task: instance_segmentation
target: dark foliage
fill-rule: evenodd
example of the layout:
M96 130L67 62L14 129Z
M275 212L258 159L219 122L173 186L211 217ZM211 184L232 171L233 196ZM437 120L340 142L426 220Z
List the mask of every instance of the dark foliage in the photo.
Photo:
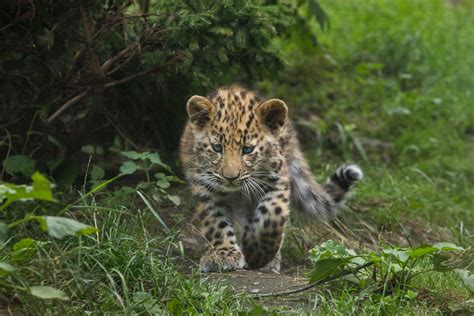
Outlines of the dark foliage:
M110 144L116 135L126 140L126 147L174 149L184 120L184 102L192 94L205 94L215 86L239 81L248 84L274 74L285 65L281 56L271 43L273 38L287 35L298 18L296 8L285 4L262 1L205 1L92 1L88 0L66 1L11 1L0 3L0 36L1 156L24 154L33 156L41 169L52 158L75 159L84 144Z

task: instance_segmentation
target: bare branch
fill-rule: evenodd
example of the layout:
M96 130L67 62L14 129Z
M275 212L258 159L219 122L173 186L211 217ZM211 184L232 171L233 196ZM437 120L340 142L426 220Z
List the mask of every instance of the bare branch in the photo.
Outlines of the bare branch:
M182 56L175 55L170 61L164 64L157 65L147 70L142 71L133 75L126 77L122 79L110 82L104 85L104 90L108 88L118 86L126 83L141 76L158 71L160 69L176 62ZM90 90L86 90L69 100L65 103L54 113L49 117L47 119L45 123L46 125L50 125L54 120L66 110L73 105L85 98L90 92Z
M173 59L167 63L158 65L147 70L143 71L122 79L110 82L104 85L105 88L107 88L116 86L121 85L130 81L138 77L140 77L147 74L155 72L164 67L174 63L175 62L181 57L177 55L175 55Z
M65 103L55 112L46 120L45 125L49 125L60 115L71 106L85 98L88 95L89 91L87 90L69 100Z

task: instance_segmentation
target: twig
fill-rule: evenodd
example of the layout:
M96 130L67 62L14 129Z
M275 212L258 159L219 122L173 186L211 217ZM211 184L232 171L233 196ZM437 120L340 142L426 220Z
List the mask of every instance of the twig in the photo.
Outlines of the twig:
M112 87L116 86L121 85L138 77L157 71L161 68L162 68L171 64L172 64L177 61L180 57L179 55L175 55L168 63L156 65L156 66L149 69L121 79L107 83L103 86L106 88Z
M105 23L104 24L100 29L96 31L93 37L94 40L98 38L105 30L110 27L109 31L117 22L120 22L120 17L122 16L123 18L123 14L133 3L133 1L128 1L128 2L124 4L125 5L118 10L117 10L115 14L110 18L110 20Z
M179 55L175 55L168 63L158 65L149 69L135 74L115 81L110 82L104 85L104 89L124 84L138 77L157 71L161 68L172 64L177 61L180 57ZM85 98L90 92L88 88L87 90L69 100L65 103L54 113L46 120L45 124L50 125L60 114L66 110L71 106Z
M322 284L342 277L350 274L354 274L357 272L374 264L375 263L371 261L364 264L355 267L355 268L348 270L344 270L340 273L336 275L332 276L297 289L279 292L256 294L252 295L256 298L278 296L289 295L305 291L312 288Z
M134 42L124 49L117 54L110 58L101 66L101 70L105 72L107 72L110 67L111 67L113 63L124 56L130 51L134 49L140 45L140 40L142 39L140 39L135 42Z
M85 98L88 94L90 90L87 90L69 100L65 103L54 113L46 120L46 125L50 125L56 118L71 106Z
M0 28L0 32L2 32L6 30L11 27L20 22L24 22L24 21L33 19L35 14L34 9L33 7L33 10L25 13L20 16L16 16L15 19L15 20L8 24L3 26Z

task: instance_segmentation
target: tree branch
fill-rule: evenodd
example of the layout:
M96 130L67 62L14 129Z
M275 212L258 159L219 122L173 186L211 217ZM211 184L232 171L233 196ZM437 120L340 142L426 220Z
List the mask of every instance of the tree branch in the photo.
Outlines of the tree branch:
M126 83L141 76L158 71L160 69L176 62L182 56L175 55L170 61L164 64L161 64L151 68L121 79L104 84L104 90L108 88L118 86ZM90 89L86 89L86 90L72 98L65 103L45 121L45 125L50 125L54 120L66 110L73 105L77 103L86 97L90 93Z

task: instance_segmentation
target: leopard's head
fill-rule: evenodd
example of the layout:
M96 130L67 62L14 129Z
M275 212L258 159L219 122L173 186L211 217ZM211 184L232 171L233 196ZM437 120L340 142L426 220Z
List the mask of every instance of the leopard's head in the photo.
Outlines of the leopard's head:
M187 110L192 126L194 141L195 158L191 167L195 169L193 181L205 186L210 191L214 190L228 192L240 190L251 198L261 195L272 187L272 183L278 180L278 174L283 162L283 154L278 139L287 121L287 106L282 100L275 99L259 102L257 98L242 98L240 94L227 94L208 98L200 96L192 96L187 103Z

